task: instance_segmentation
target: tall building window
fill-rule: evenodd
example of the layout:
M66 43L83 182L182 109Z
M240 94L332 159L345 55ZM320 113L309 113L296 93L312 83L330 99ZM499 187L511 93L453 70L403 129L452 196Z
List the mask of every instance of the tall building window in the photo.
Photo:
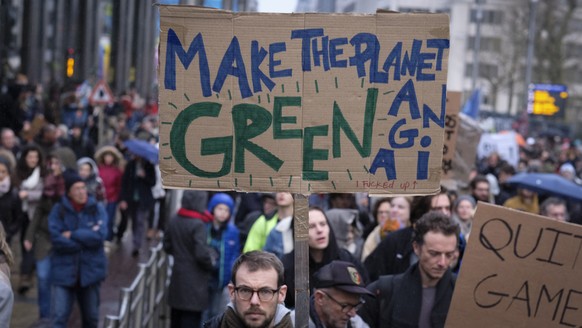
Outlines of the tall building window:
M480 63L479 66L479 71L478 73L479 77L496 78L498 75L498 68L496 65L492 64L484 63ZM465 77L470 78L472 77L473 68L473 64L471 63L466 63Z
M494 25L501 24L503 20L503 12L498 10L482 10L483 16L482 23ZM476 23L477 21L477 11L476 9L472 9L470 19L471 23Z
M500 52L501 48L501 38L495 37L481 37L480 42L480 50L492 52ZM474 49L475 47L475 38L476 37L472 36L468 38L468 49Z

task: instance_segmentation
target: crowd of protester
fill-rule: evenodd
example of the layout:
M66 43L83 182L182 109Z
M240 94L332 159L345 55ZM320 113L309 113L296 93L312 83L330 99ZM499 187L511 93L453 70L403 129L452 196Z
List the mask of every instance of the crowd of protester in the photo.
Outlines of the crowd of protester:
M0 299L10 301L0 304L0 320L10 320L11 296L3 296L8 290L25 295L34 283L37 287L40 321L50 326L66 326L74 297L78 295L84 326L90 327L98 325L99 287L107 272L105 255L123 240L127 228L131 225L132 255L138 256L145 239L159 239L174 260L168 298L172 327L256 327L265 323L284 328L296 320L292 311L295 305L294 197L287 192L238 194L188 190L176 193L163 190L157 165L129 151L123 142L138 138L154 145L158 142L157 107L131 90L100 112L89 104L81 88L45 96L40 88L31 88L21 76L0 98L0 222ZM454 285L454 276L461 266L464 247L471 234L472 220L478 202L488 202L564 221L582 224L582 207L579 202L512 186L506 181L518 172L545 172L560 175L577 184L581 184L582 154L579 146L568 139L544 138L530 139L520 150L519 166L513 167L496 153L476 162L466 190L448 190L429 196L370 197L366 194L312 194L309 198L309 253L310 327L383 327L398 323L422 327L443 327ZM18 285L6 290L10 283L10 266L19 273ZM166 203L167 198L178 195L180 204L175 210ZM20 248L20 263L13 263L12 250ZM79 254L81 265L73 266L70 254ZM104 115L103 125L97 125L98 115Z

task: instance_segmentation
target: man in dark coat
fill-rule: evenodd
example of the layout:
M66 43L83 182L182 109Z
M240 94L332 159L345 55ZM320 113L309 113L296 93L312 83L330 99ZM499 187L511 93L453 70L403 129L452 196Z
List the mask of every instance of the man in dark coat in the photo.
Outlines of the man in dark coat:
M128 215L132 222L132 239L133 249L132 256L137 257L143 241L147 222L151 209L153 209L155 203L151 189L156 184L156 177L154 165L142 158L136 156L127 163L122 179L122 187L120 197L120 210L128 210ZM119 223L117 235L118 240L121 240L127 227L127 217Z
M457 257L457 251L459 239L459 227L447 216L440 212L431 211L421 217L414 226L413 241L414 252L418 258L418 262L402 273L396 275L382 276L366 288L375 294L376 298L364 295L366 302L358 313L371 327L430 327L435 328L444 327L455 284L455 278L450 268L451 264Z
M164 237L164 248L166 252L174 257L174 265L170 282L168 302L171 309L171 327L199 327L201 319L202 312L208 308L208 284L210 272L213 268L213 261L210 249L207 245L207 232L206 223L213 221L211 216L206 210L208 198L207 192L187 190L183 194L181 207L177 214L169 221Z

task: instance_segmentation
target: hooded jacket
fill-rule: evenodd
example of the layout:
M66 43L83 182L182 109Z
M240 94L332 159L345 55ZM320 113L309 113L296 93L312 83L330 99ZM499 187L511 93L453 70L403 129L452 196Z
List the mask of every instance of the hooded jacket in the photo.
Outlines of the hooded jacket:
M114 203L118 201L120 196L123 172L123 168L125 164L122 154L114 146L105 146L96 151L95 158L99 171L99 175L103 183L105 189L106 197L105 197L108 203ZM106 165L104 162L104 156L107 154L111 154L114 159L112 165Z
M350 251L355 258L360 259L362 252L364 240L362 238L362 227L358 220L358 211L353 209L334 208L327 211L325 213L329 220L330 226L333 230L339 247ZM351 227L352 231L352 237L350 240L348 236Z
M105 200L105 191L103 182L100 176L99 170L97 165L95 161L88 157L84 157L77 160L77 166L79 167L82 165L86 164L90 165L91 169L91 173L84 181L86 185L88 193L94 197L95 197L97 201L101 202Z
M206 192L186 190L183 195L182 207L178 213L170 219L165 232L163 242L165 251L174 257L174 262L168 295L168 305L173 308L186 311L201 312L208 308L208 286L209 276L213 266L212 253L207 245L207 232L205 223L207 215L205 210L208 197Z

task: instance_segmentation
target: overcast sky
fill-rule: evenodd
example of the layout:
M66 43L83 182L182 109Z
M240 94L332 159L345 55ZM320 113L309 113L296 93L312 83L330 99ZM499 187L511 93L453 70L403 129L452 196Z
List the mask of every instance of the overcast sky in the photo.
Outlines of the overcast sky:
M294 11L296 7L297 0L258 0L258 6L259 12L271 12L290 13Z

